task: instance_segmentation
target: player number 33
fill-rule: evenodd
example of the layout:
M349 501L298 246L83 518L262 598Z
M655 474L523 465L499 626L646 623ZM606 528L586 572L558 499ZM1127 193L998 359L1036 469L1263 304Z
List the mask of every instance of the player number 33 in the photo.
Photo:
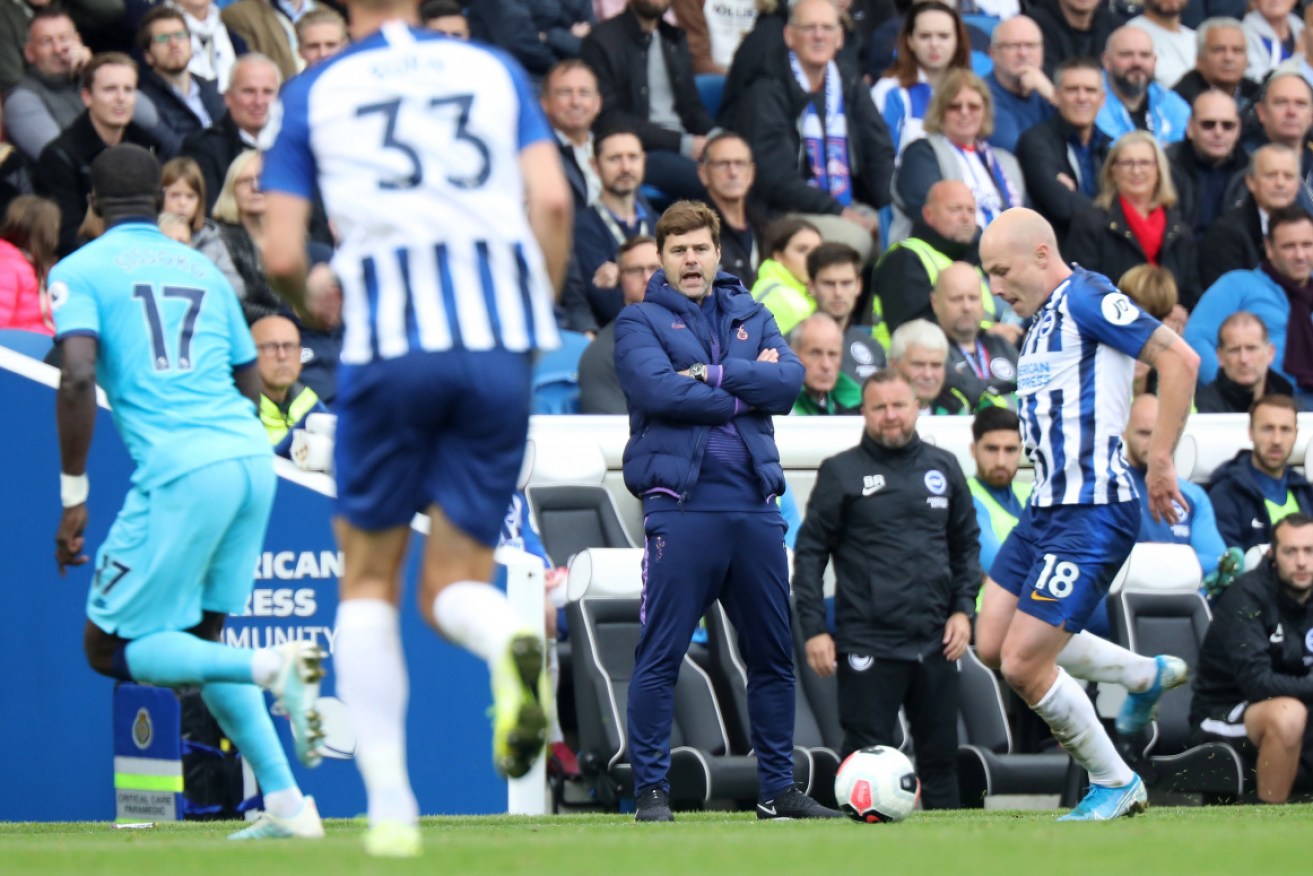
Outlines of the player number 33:
M450 175L445 178L448 184L460 189L474 189L483 186L491 175L490 151L486 143L468 129L471 108L474 98L471 93L432 98L426 106L431 111L442 112L453 106L456 110L454 139L471 147L478 153L480 164L477 172L462 176ZM401 98L358 107L355 114L358 118L380 113L384 118L383 147L400 152L410 164L409 172L399 178L379 180L378 187L383 190L393 191L413 189L421 185L424 178L424 165L419 153L413 145L397 137L397 121L402 108Z

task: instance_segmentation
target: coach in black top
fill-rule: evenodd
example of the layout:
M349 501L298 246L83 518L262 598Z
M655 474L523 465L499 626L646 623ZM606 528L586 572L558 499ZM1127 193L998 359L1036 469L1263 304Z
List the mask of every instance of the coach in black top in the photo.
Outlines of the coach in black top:
M905 707L917 754L917 766L925 808L957 808L960 804L955 764L957 742L958 672L955 663L968 649L976 593L980 588L979 533L972 498L955 456L920 439L915 430L919 404L910 385L892 368L872 375L864 385L861 409L866 428L858 446L822 462L796 544L793 584L798 622L805 637L809 665L822 676L838 673L840 719L845 733L843 755L868 745L891 744L899 707ZM826 632L821 575L832 556L836 573L836 638Z
M1270 553L1255 569L1240 578L1220 596L1199 654L1190 713L1195 743L1217 739L1237 744L1250 755L1257 749L1257 796L1263 803L1285 803L1302 765L1306 779L1313 779L1313 726L1308 721L1309 706L1313 701L1313 550L1313 518L1297 512L1282 519L1274 529Z

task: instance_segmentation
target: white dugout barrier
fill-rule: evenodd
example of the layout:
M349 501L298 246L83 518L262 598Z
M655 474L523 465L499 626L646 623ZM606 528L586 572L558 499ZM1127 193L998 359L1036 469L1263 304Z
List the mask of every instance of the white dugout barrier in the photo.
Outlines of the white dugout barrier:
M641 504L623 485L622 458L629 431L626 416L533 416L529 430L534 449L524 481L529 484L575 482L604 484L613 496L629 532L639 539L643 530ZM816 472L823 460L857 444L864 424L860 416L816 417L776 416L775 435L786 477L802 513L815 482ZM1176 453L1177 475L1206 486L1215 470L1242 449L1251 447L1246 414L1192 415ZM967 476L975 472L970 452L972 417L922 416L917 424L920 437L954 453ZM297 446L307 447L298 463L313 470L327 464L333 422L331 416L317 415L311 429L324 437L299 435ZM1313 431L1313 413L1299 415L1299 434L1291 457L1294 465L1304 469ZM1025 458L1019 478L1032 477Z
M621 416L534 416L529 432L538 450L530 483L561 481L554 473L558 469L571 471L570 480L584 480L583 473L594 467L598 452L606 466L600 477L613 496L628 529L637 539L642 533L641 503L624 488L621 470L623 450L628 437L628 420ZM800 511L804 512L821 461L858 443L864 426L860 416L818 417L775 417L776 440L788 483L796 495ZM1175 457L1179 476L1206 485L1215 469L1232 458L1239 449L1250 447L1247 414L1191 416ZM972 417L922 416L917 427L922 438L953 452L967 476L974 474L974 463L970 455ZM1303 467L1313 431L1313 414L1299 415L1299 433L1291 461ZM1028 462L1018 476L1030 478Z

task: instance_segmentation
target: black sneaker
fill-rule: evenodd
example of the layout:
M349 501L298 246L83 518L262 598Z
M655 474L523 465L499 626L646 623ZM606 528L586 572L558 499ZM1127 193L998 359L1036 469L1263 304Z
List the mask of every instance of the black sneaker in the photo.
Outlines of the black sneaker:
M675 820L670 806L668 793L659 787L652 787L642 792L637 796L636 803L635 818L636 822L671 822Z
M844 814L837 810L826 808L795 788L790 788L772 800L758 803L756 809L758 820L816 819L845 818Z

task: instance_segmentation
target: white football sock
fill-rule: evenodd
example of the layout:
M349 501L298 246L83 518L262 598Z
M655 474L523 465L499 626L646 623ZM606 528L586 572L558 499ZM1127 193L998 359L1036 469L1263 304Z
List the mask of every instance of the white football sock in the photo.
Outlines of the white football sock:
M1032 708L1048 725L1055 738L1075 761L1087 770L1093 783L1114 787L1124 785L1133 780L1134 774L1118 754L1114 745L1102 725L1092 702L1082 686L1059 666L1057 678L1050 690Z
M296 815L300 811L304 801L304 797L300 789L294 786L287 789L263 794L266 812L281 818L289 818Z
M560 665L556 641L550 641L547 648L548 660L548 671L552 692L559 690ZM564 738L559 719L559 712L553 708L550 712L550 721L548 729L548 743L564 742Z
M282 657L280 653L270 648L260 648L255 651L252 657L252 677L255 684L261 688L268 689L274 682L282 667Z
M491 664L502 657L512 638L524 626L504 593L489 584L470 581L459 581L444 587L435 599L433 606L433 616L438 629L449 639Z
M337 612L334 663L339 697L348 705L357 740L355 758L366 787L370 824L387 819L417 824L418 808L407 774L405 748L405 720L408 701L408 678L401 644L397 609L389 602L372 598L341 601Z
M1071 637L1068 643L1058 655L1057 662L1073 676L1089 681L1121 684L1130 692L1142 692L1152 685L1157 675L1157 664L1154 657L1144 657L1085 630Z

